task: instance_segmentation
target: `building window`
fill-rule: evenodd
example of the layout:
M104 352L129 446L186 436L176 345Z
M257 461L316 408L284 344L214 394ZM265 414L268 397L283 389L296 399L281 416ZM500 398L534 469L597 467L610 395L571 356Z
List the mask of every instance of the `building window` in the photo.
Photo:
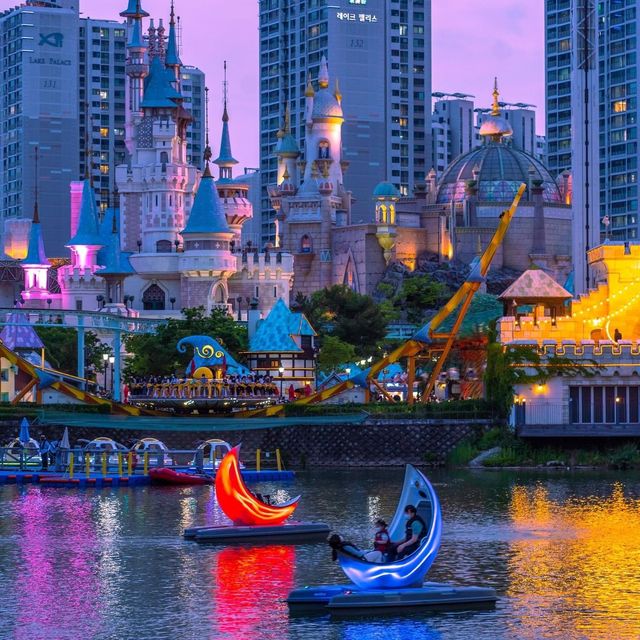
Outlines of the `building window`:
M152 284L144 291L142 299L144 310L165 310L166 301L165 292L156 284Z
M301 237L300 249L301 253L312 253L312 243L311 239L309 235L306 234Z
M318 159L330 159L330 146L328 141L322 139L318 146Z
M159 253L170 253L172 249L172 245L170 241L168 240L161 240L156 242L156 252Z

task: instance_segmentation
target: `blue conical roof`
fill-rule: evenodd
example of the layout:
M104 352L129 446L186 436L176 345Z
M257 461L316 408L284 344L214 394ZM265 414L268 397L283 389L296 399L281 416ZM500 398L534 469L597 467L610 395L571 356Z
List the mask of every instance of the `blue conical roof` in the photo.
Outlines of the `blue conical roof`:
M22 260L22 264L27 265L45 265L49 263L45 253L43 240L39 218L38 205L37 200L34 206L34 214L31 228L29 238L28 248L26 257Z
M213 162L219 166L231 166L237 164L238 162L232 155L228 122L229 120L226 104L225 105L222 118L223 124L219 157Z
M117 226L119 215L119 209L110 208L105 211L106 212L100 225L100 234L102 239L103 247L98 253L97 258L98 264L103 265L97 272L100 276L111 275L119 275L124 276L135 273L133 268L130 263L129 258L131 253L122 251Z
M182 235L189 234L218 233L228 233L230 232L225 213L213 179L208 164L200 182L188 220L186 228L182 231Z
M129 0L127 9L119 14L120 16L128 18L148 17L150 15L142 9L140 0Z
M144 48L145 46L144 41L142 35L142 25L140 19L136 18L133 22L129 41L127 45L128 48Z
M179 57L175 24L173 13L173 7L172 10L172 14L170 24L169 34L165 59L165 64L168 66L181 66L181 61Z
M68 242L67 246L102 246L103 244L99 234L97 208L92 187L89 179L85 179L83 188L81 205L77 229L75 234L72 239Z
M146 108L173 108L177 107L175 100L182 99L181 94L174 89L171 85L167 70L164 66L160 58L156 56L151 63L150 72L146 84L141 107Z

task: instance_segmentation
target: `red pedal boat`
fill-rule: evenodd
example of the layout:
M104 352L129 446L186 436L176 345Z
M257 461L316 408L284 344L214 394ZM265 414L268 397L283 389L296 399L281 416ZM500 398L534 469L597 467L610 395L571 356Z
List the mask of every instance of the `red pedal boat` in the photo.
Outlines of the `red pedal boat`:
M153 468L149 470L149 475L153 484L176 485L201 485L214 483L212 476L180 472L164 467L162 468Z

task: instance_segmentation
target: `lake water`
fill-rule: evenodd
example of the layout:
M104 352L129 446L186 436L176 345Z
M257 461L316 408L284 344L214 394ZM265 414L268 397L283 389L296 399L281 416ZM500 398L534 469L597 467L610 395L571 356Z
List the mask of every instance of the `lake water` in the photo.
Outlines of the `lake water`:
M443 544L428 579L467 585L490 585L500 593L495 610L334 621L327 617L290 618L284 598L297 585L345 582L339 567L331 562L327 545L221 548L200 546L180 539L185 525L225 522L210 487L71 491L30 486L0 488L0 638L27 640L129 640L279 639L329 640L508 638L609 639L640 638L640 476L629 474L585 473L437 472L430 474L441 501L444 520ZM346 470L303 473L291 484L256 485L257 489L283 499L301 492L300 517L328 523L364 546L372 537L371 523L377 516L392 517L403 476L402 470Z

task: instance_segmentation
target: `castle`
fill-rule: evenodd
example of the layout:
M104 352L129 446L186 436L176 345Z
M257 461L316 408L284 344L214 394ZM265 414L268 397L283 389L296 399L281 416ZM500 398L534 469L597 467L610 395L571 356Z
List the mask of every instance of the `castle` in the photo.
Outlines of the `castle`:
M510 205L520 184L524 182L528 188L508 233L494 260L494 269L505 267L522 272L534 263L564 282L571 272L571 184L568 176L563 176L560 186L538 159L508 143L513 129L500 112L497 84L494 89L492 113L484 119L480 132L485 144L455 159L438 180L432 169L411 198L402 198L394 185L383 181L374 190L371 203L354 203L342 180L349 165L342 158L341 131L344 120L338 83L331 90L327 62L323 60L316 90L309 81L306 92L306 126L304 155L289 132L289 120L286 112L276 149L279 164L278 183L270 188L271 202L277 214L279 246L294 255L294 292L307 295L327 285L345 284L362 293L372 294L390 264L399 262L412 272L423 255L445 264L453 258L469 263L489 241L498 224L501 212ZM352 209L356 206L375 206L375 223L352 224Z
M264 317L280 298L288 304L293 275L293 256L270 245L261 250L241 246L240 236L243 224L253 216L246 179L232 175L237 162L232 155L226 85L219 156L212 162L219 168L218 180L214 180L210 165L212 157L208 136L202 172L187 162L186 129L191 117L181 92L181 62L178 49L175 17L172 4L168 35L161 21L157 28L150 19L146 39L143 35L143 21L150 15L142 9L140 0L129 0L129 6L121 14L127 21L128 34L126 70L127 84L126 143L129 161L115 170L120 205L99 216L90 179L71 183L70 263L57 268L57 282L51 283L48 275L51 265L47 259L36 205L29 235L27 256L22 260L24 290L21 294L26 306L83 310L103 309L115 313L154 316L178 315L183 307L203 306L208 310L219 308L245 319L254 300Z

